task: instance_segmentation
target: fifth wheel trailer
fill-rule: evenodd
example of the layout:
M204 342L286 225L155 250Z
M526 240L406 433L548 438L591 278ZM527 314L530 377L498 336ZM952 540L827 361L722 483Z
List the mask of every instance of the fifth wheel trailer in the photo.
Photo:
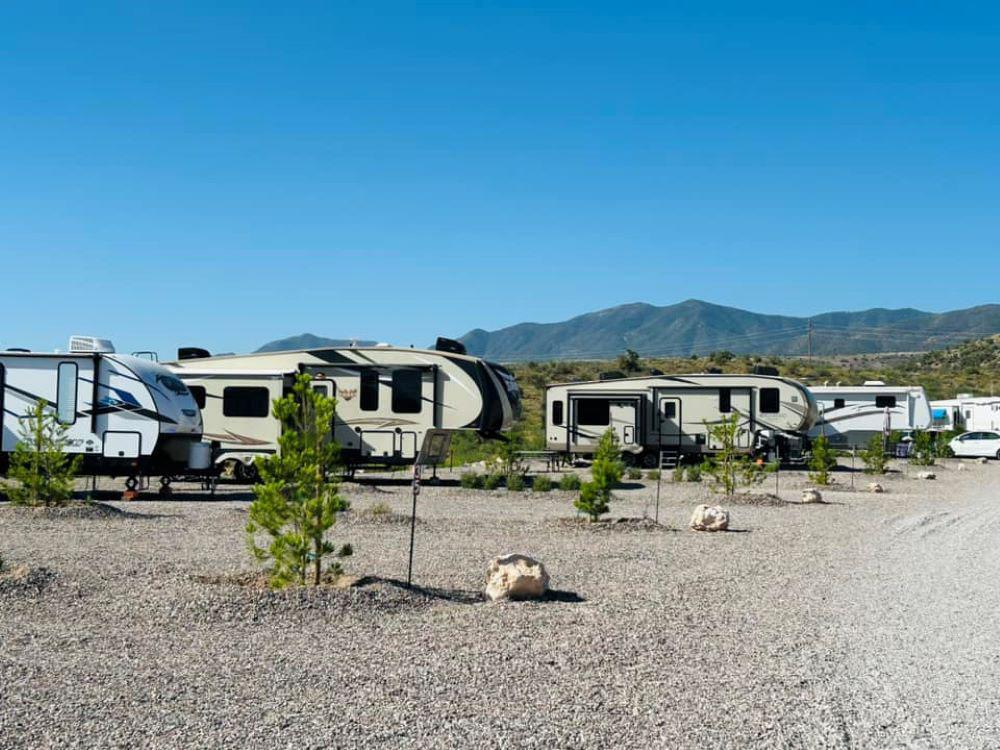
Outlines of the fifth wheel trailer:
M873 436L886 434L893 431L905 432L930 429L932 422L931 406L921 386L890 386L881 381L867 381L861 386L820 386L810 388L819 405L820 417L809 431L811 440L824 435L833 447L844 448L865 447Z
M738 414L741 428L738 447L744 452L777 455L784 459L794 458L801 454L805 433L817 418L816 403L805 386L793 380L769 375L695 374L669 376L663 375L557 384L549 385L546 390L546 433L548 449L571 455L588 455L593 453L602 434L610 427L617 433L625 458L648 467L658 466L661 452L682 457L718 452L720 446L713 441L708 427Z
M460 344L442 339L434 351L384 346L331 348L236 355L211 356L199 349L180 350L186 356L166 365L188 386L198 400L205 422L205 440L219 443L214 459L226 476L246 481L254 476L254 458L277 452L281 425L272 415L272 402L288 393L298 373L310 375L314 387L337 399L333 433L340 447L340 457L349 467L406 465L414 463L428 436L467 430L491 438L511 428L521 409L521 392L513 376L502 366L465 354Z
M202 419L196 402L184 384L165 367L144 359L116 353L110 341L88 337L73 336L67 352L47 353L9 350L0 352L0 407L2 411L2 439L0 443L0 468L6 473L10 455L23 438L24 417L41 401L66 429L67 453L83 455L82 474L134 477L154 475L168 476L209 468L208 453L195 447L201 447Z
M930 402L932 417L932 429L952 431L1000 431L1000 397L976 397L970 394L958 394L957 398Z

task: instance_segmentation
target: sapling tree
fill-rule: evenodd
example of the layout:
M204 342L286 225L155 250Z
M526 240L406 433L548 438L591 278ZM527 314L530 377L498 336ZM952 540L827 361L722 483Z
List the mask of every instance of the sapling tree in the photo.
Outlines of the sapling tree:
M861 459L865 467L865 473L880 475L885 473L887 464L884 445L884 439L882 435L873 435L866 447L858 451L858 455Z
M338 461L338 448L331 435L336 401L315 389L309 375L299 375L290 394L273 402L273 413L283 426L277 454L256 460L262 482L254 487L255 498L250 507L246 529L250 550L259 561L271 561L270 580L272 586L279 587L294 583L305 584L311 568L314 586L322 582L324 560L329 557L343 558L351 554L351 545L334 546L326 537L336 522L338 512L346 510L350 505L338 492L338 483L335 473ZM328 572L335 576L342 572L339 560L328 566ZM261 532L270 538L264 547L258 544L258 536Z
M820 435L813 443L808 466L810 470L809 477L812 482L825 487L831 483L830 471L837 465L836 453L830 446L828 438Z
M574 503L575 508L589 517L593 523L610 510L611 491L621 479L624 471L624 465L621 459L621 448L616 433L610 427L602 436L596 449L591 467L592 481L583 484L580 488L580 495Z
M12 504L38 506L58 506L66 504L72 497L74 476L79 469L82 459L80 455L72 456L64 451L68 445L67 428L59 422L54 412L43 401L38 401L21 419L19 440L10 459L8 477L15 480L16 484L7 488L8 497Z
M718 423L705 423L712 443L720 446L715 455L705 460L698 471L692 475L689 467L689 481L699 481L702 475L707 475L713 484L713 488L730 498L734 495L737 488L741 486L750 486L760 483L772 468L755 462L738 448L739 439L744 431L739 422L740 416L735 413L730 417Z
M933 435L929 432L920 430L913 433L913 439L909 459L910 463L919 466L931 466L935 464L935 460L937 456L937 446Z

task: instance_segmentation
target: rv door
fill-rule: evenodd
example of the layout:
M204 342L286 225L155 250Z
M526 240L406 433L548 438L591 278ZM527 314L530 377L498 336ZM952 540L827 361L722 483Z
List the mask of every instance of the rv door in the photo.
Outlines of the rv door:
M657 417L659 426L660 445L674 445L680 443L681 429L681 399L671 397L661 397L658 402L658 410Z
M634 400L612 400L610 404L610 410L611 426L617 434L622 446L628 446L637 444L638 412L638 402Z

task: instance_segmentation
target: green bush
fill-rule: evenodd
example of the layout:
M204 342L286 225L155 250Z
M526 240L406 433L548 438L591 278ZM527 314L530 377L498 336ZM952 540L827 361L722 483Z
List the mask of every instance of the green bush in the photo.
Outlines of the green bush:
M514 474L508 475L506 482L508 491L513 492L522 492L525 488L525 480L523 474Z
M686 468L685 477L688 482L693 482L698 483L702 481L702 466L696 464Z
M628 468L625 475L627 479L632 480L641 480L643 476L640 468L632 467Z
M486 490L494 490L500 487L504 478L502 474L494 473L484 476L482 483L482 488Z
M580 477L574 473L570 473L562 476L559 482L559 489L566 491L576 491L580 489L581 485Z
M466 472L461 474L460 481L461 486L466 489L477 489L483 487L483 477L475 472Z
M821 436L813 442L811 454L808 464L810 470L809 479L816 484L823 486L829 485L831 481L830 470L837 465L836 452L830 446L828 438Z
M592 481L583 485L579 497L574 503L575 508L589 517L593 523L602 515L609 512L609 504L612 498L611 490L621 479L624 469L621 459L621 450L616 433L610 427L602 436L596 449L591 467Z
M685 468L682 464L678 464L672 471L672 477L673 481L678 482L683 482L685 478Z
M661 473L659 469L649 470L646 475L647 479L655 481L660 479Z
M869 441L866 448L859 450L857 455L860 457L865 467L865 473L879 475L884 474L886 470L887 461L883 444L883 437L880 435L873 435Z
M936 452L936 446L934 438L931 433L924 431L915 431L913 434L913 440L910 453L909 462L914 465L921 466L931 466L935 464Z
M532 490L536 492L548 492L552 490L554 483L550 477L544 475L540 475L533 478Z

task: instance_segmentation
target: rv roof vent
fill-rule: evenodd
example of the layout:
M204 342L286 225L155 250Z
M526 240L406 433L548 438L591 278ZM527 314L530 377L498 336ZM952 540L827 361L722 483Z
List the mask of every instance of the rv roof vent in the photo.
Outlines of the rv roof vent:
M751 374L767 376L779 376L779 370L772 366L762 365L758 364L753 366Z
M467 350L464 344L456 340L443 337L438 337L435 346L435 350L438 351L446 352L463 355L467 355Z
M970 399L975 397L972 393L960 393L958 394L957 395L957 399Z
M210 352L205 349L197 347L182 347L178 349L178 360L184 360L205 358L211 356Z
M87 336L74 335L70 337L68 351L74 353L114 353L115 351L113 344L110 340Z
M599 378L601 380L610 380L621 379L626 376L620 371L608 371L600 373Z
M863 386L886 386L885 382L880 380L871 380L863 382Z
M663 371L657 368L651 368L649 371L649 375L654 376L660 376L665 375Z
M378 348L392 348L392 344L387 342L379 342L374 345Z

